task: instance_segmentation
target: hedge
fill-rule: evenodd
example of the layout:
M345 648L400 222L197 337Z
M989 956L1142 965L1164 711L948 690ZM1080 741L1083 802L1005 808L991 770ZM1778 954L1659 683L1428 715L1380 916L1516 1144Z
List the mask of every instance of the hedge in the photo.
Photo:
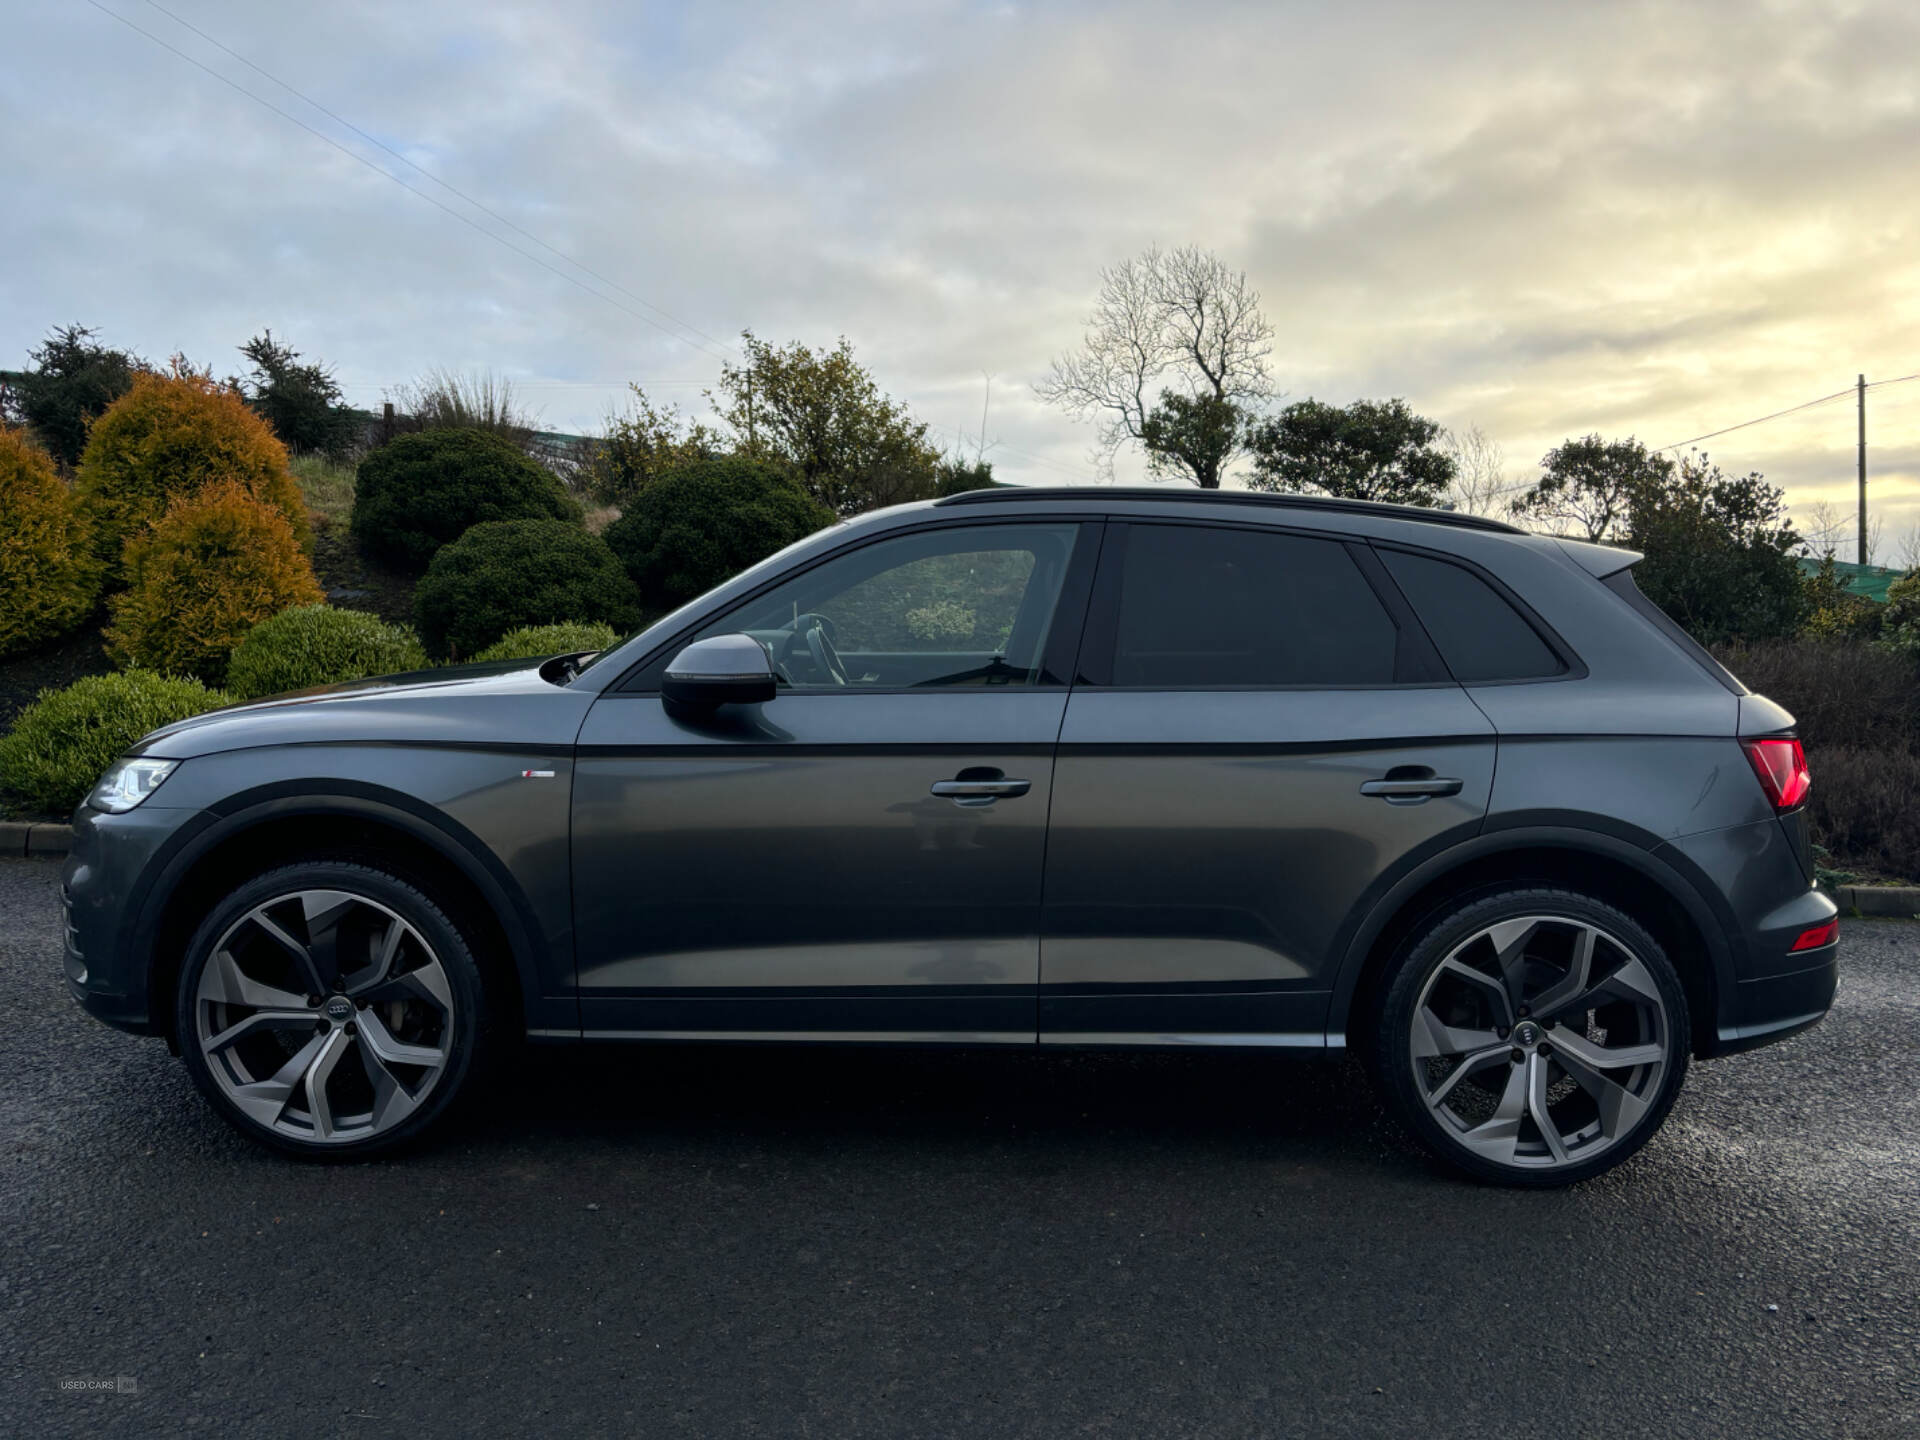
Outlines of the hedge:
M565 622L557 624L522 627L511 631L473 657L475 662L488 662L522 658L539 659L576 652L605 650L615 645L620 637L610 626L598 623Z
M780 468L741 457L725 457L695 463L667 473L634 496L620 519L607 529L606 540L625 565L649 608L670 609L710 589L759 560L835 521L832 512L809 496Z
M478 429L434 429L401 437L369 454L357 468L350 533L365 553L395 566L417 571L425 568L438 550L479 523L523 519L580 520L580 507L555 478L501 437Z
M632 584L604 541L558 519L483 522L437 553L415 592L415 619L431 654L443 657L470 657L516 627L574 621L606 624L621 632L636 626L640 610Z
M38 813L69 814L80 804L106 769L144 735L165 725L229 703L229 697L194 680L167 677L141 670L86 677L61 690L45 690L19 715L11 732L0 738L0 785Z
M389 624L368 613L314 604L291 607L258 623L248 631L232 655L226 686L236 698L248 699L425 668L429 662L417 634L405 627Z

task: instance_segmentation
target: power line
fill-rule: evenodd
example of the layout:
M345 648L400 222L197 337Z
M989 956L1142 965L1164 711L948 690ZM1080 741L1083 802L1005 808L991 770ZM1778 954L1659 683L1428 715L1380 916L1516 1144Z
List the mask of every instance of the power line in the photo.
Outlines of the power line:
M305 131L360 164L387 179L488 238L609 305L687 345L703 351L724 362L730 362L733 357L669 329L659 321L604 293L517 245L376 164L278 106L96 0L87 0L88 4Z
M399 151L312 98L154 0L144 0L153 9L347 129L510 230L688 332L725 349L732 350L728 342L721 341L658 306L535 235L447 181L440 178Z
M1840 399L1852 396L1856 393L1855 387L1849 386L1844 390L1728 427L1701 435L1656 449L1654 453L1676 450L1705 440L1714 438Z

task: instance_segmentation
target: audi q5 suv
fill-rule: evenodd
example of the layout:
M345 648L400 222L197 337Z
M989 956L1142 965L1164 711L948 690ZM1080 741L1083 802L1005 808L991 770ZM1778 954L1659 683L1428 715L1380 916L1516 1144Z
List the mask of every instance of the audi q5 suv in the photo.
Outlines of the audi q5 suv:
M1690 1063L1782 1038L1819 1021L1836 992L1836 908L1812 885L1805 762L1788 713L1745 688L1637 591L1631 551L1545 537L1446 512L1239 491L992 489L861 516L791 546L607 652L355 683L209 713L148 735L111 769L78 814L65 880L68 984L80 1004L110 1025L168 1039L213 1107L248 1136L301 1157L365 1157L434 1127L513 1043L635 1041L900 1043L1016 1047L1250 1047L1365 1061L1405 1127L1439 1158L1479 1178L1521 1185L1567 1184L1620 1164L1660 1128Z

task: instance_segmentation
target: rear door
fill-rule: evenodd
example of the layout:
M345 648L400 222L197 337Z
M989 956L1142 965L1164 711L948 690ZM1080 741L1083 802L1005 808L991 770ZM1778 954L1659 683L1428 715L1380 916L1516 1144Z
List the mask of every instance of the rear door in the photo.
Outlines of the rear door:
M1256 526L1139 521L1110 523L1056 761L1046 869L1040 1012L1042 1042L1323 1044L1328 996L1354 907L1389 873L1476 831L1487 809L1496 749L1491 725L1442 667L1429 639L1370 547L1335 537Z

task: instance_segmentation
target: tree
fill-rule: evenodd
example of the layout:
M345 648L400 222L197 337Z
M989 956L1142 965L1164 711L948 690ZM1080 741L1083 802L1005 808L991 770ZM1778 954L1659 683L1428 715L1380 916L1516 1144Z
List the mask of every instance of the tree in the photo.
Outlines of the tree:
M1404 400L1356 401L1343 409L1310 398L1290 405L1277 416L1252 427L1246 444L1255 459L1250 488L1289 492L1314 491L1345 498L1430 506L1439 502L1456 474L1454 458L1435 446L1442 432L1438 424L1411 411Z
M1486 517L1507 513L1519 485L1508 478L1502 448L1477 425L1470 425L1465 430L1444 432L1442 447L1454 463L1454 476L1446 499L1457 512Z
M992 478L992 464L978 458L969 461L963 454L943 455L935 464L935 494L944 497L969 491L995 488L998 483Z
M72 324L52 331L46 341L28 353L33 369L0 373L0 417L30 427L39 441L60 464L70 469L79 463L91 422L131 388L134 376L152 368L134 353L97 344L94 329Z
M1543 478L1511 503L1511 514L1523 520L1580 531L1588 541L1599 542L1610 538L1626 523L1637 493L1644 489L1660 490L1673 480L1674 462L1662 454L1651 452L1634 437L1608 442L1591 433L1580 439L1567 441L1547 453L1541 462Z
M638 385L631 385L632 399L628 413L609 415L603 435L592 446L581 467L583 488L600 504L625 506L665 473L694 463L718 457L725 449L722 437L704 424L683 420L676 406L657 408Z
M1141 445L1155 469L1184 476L1203 488L1216 488L1239 449L1244 426L1254 407L1272 395L1267 365L1273 332L1244 273L1232 271L1214 255L1189 246L1170 251L1155 248L1101 272L1101 287L1079 351L1057 358L1036 393L1076 417L1100 417L1099 442L1109 469L1115 452L1129 443Z
M845 337L833 349L812 349L800 341L778 348L744 331L745 365L724 364L714 406L735 434L742 454L789 467L809 494L842 515L933 495L940 452L926 440L927 425L914 420L907 408L881 391L868 371L857 362Z
M328 366L300 363L300 353L273 337L269 328L240 349L251 365L253 375L243 387L249 406L271 426L278 437L293 453L318 452L337 459L351 446L356 428L355 413L343 404L343 395Z
M1809 599L1793 554L1802 541L1787 518L1781 490L1766 484L1760 473L1728 477L1700 451L1687 456L1663 484L1639 483L1630 492L1625 542L1647 556L1634 571L1640 589L1699 641L1711 645L1792 635L1804 619Z
M1149 465L1153 472L1191 478L1200 488L1218 489L1228 464L1240 450L1246 425L1242 409L1232 401L1211 394L1187 395L1164 389L1159 402L1143 421L1139 439L1149 455Z

